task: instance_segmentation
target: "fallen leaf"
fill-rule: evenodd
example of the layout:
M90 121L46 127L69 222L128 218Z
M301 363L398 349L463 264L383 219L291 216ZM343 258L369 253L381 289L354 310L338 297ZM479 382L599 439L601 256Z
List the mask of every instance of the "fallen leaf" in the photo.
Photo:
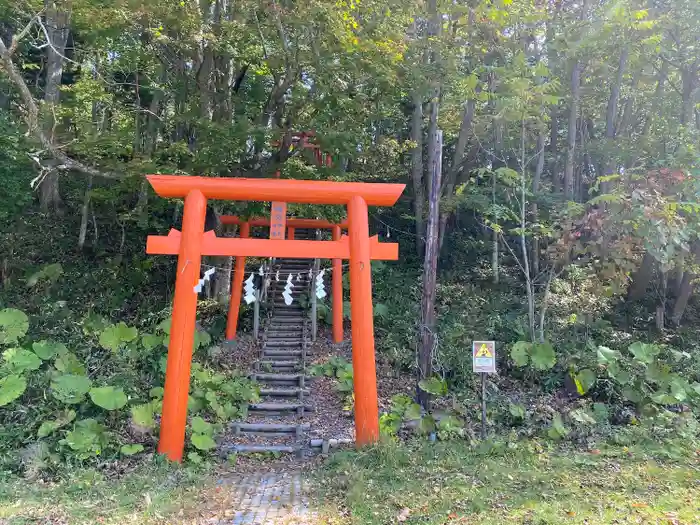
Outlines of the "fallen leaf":
M570 517L573 517L577 514L573 511L566 511L566 515Z
M405 522L408 518L410 515L410 509L406 507L403 507L397 516L397 521L400 522Z
M647 508L649 505L645 503L644 503L635 502L631 504L632 507L639 508Z

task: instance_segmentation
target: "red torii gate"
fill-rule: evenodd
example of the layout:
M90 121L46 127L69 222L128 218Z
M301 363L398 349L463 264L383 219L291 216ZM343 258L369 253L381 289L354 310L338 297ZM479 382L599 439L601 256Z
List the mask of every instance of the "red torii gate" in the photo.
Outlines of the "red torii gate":
M202 255L346 259L350 260L352 343L354 379L356 443L362 445L377 441L379 434L370 260L375 259L398 259L398 245L394 243L379 244L377 237L369 237L368 205L393 206L405 188L404 184L384 184L268 179L219 178L161 175L149 175L148 179L155 192L162 197L185 198L181 233L174 229L166 236L149 236L147 240L147 254L178 254L178 261L166 373L159 445L158 450L172 460L181 461L183 455L191 363L195 330L197 295L194 288L199 279ZM207 199L246 200L346 205L349 235L332 241L281 240L272 239L218 238L213 231L204 232Z
M333 343L339 343L343 341L343 300L342 277L342 259L338 258L332 260L332 322ZM234 276L231 287L231 297L227 319L226 334L226 339L235 339L237 331L237 325L241 300L244 275L245 256L237 256L234 271ZM332 229L333 241L345 239L341 232L348 229L348 222L337 224L324 220L300 218L291 218L286 220L288 238L294 241L294 233L296 228L320 229ZM270 226L272 220L263 218L243 220L231 215L223 215L219 217L221 224L239 225L239 236L246 239L249 235L251 226Z

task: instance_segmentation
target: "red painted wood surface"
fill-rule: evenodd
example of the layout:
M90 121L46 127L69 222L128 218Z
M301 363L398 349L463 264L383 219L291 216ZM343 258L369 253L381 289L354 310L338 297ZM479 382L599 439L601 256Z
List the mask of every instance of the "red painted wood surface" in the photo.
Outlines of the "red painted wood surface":
M249 256L310 259L318 258L323 259L350 259L350 244L348 236L344 235L337 241L291 240L277 240L242 238L221 238L216 236L212 230L204 234L202 238L201 255L216 256ZM150 254L173 255L179 253L181 235L179 231L172 229L168 236L148 236L146 252ZM398 260L398 243L380 243L377 235L369 238L370 258L376 260Z
M318 181L283 179L213 178L207 177L162 175L147 175L148 180L157 194L162 197L182 198L192 190L200 190L207 199L215 199L249 201L278 201L317 204L346 204L355 196L361 196L369 206L393 206L405 188L405 184L380 184L353 182Z

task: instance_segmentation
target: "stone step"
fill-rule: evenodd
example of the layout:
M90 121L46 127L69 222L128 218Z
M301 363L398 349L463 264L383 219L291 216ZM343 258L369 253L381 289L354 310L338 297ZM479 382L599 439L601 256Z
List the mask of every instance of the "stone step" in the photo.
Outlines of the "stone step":
M294 373L273 373L262 372L258 373L253 373L249 375L250 378L269 388L293 388L303 386L308 384L315 379L311 376L306 376L302 374Z
M225 448L227 452L244 453L291 453L289 454L299 453L300 447L287 446L281 445L234 445Z
M249 404L249 412L260 412L271 413L282 412L297 411L301 409L312 412L314 407L301 403L285 403L263 402L261 403Z
M271 360L289 360L300 359L302 356L302 350L286 350L288 349L280 350L270 349L268 350L263 350L262 356Z
M270 329L274 331L275 330L288 330L291 328L297 330L304 326L303 325L306 318L302 316L297 313L297 314L293 316L283 315L279 315L275 314L270 321Z
M289 349L291 350L300 348L304 343L301 341L291 341L282 339L278 339L280 340L268 341L264 345L263 349L280 350Z
M282 340L282 341L297 340L301 342L303 339L303 328L298 329L293 331L289 330L283 331L278 331L272 332L268 331L265 336L265 341L272 343Z
M258 363L261 370L266 370L267 367L270 367L273 372L278 371L281 373L284 372L292 372L301 369L301 360L262 360L258 362Z
M262 373L254 373L250 375L251 379L255 379L259 382L276 382L278 381L293 382L291 381L298 382L303 378L306 382L312 380L311 376L306 377L302 374L288 374Z
M263 354L262 358L266 361L269 361L273 363L278 362L285 362L283 363L291 362L295 363L295 366L300 366L302 363L301 356L299 355L295 356L286 354L280 355L273 355ZM282 366L288 366L287 364Z
M293 312L289 314L285 314L281 312L275 312L270 322L270 326L275 328L282 329L282 328L287 329L287 326L282 326L285 325L294 324L302 327L306 319L306 318L298 312Z
M281 397L298 397L300 392L305 396L311 395L309 389L289 388L261 388L259 392L260 396Z
M235 436L241 433L249 435L269 436L290 437L296 437L302 432L310 430L310 424L285 424L263 423L234 423L232 426Z

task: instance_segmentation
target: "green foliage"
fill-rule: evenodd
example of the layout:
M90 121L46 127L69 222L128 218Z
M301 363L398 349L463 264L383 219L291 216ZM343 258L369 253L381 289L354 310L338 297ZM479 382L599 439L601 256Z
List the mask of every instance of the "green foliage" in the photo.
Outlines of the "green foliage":
M193 446L200 451L208 451L216 447L216 443L213 438L214 428L212 424L207 422L199 416L192 418L190 425L192 433L190 440Z
M68 352L58 357L54 364L55 368L60 372L66 374L79 375L84 376L86 372L85 366L75 354Z
M10 447L31 443L36 427L58 420L68 402L82 418L92 417L119 437L128 418L133 429L153 433L160 410L162 377L170 323L167 301L177 263L170 257L147 257L142 247L146 234L178 227L182 204L144 194L142 173L246 174L266 177L279 168L284 178L412 183L411 109L417 99L428 104L416 131L427 131L427 114L438 109L445 142L441 204L435 364L469 408L475 400L468 341L492 338L509 351L492 386L500 399L527 401L529 420L550 421L533 407L565 388L574 403L605 402L612 421L642 419L671 405L696 411L699 378L691 356L698 335L666 326L660 345L646 328L657 309L676 315L674 274L697 275L693 254L700 230L698 134L692 89L700 14L696 2L681 0L649 8L625 1L606 7L581 2L553 10L525 2L440 3L417 3L368 1L291 3L270 11L245 3L234 13L208 14L183 3L109 4L72 6L69 32L77 37L75 64L65 67L53 112L51 138L64 154L123 178L84 176L60 163L56 201L37 208L31 184L56 168L45 145L37 144L34 131L44 124L28 122L15 85L0 78L0 223L0 305L20 308L0 310L1 399L14 404L0 415L0 459ZM413 373L420 320L422 232L418 186L393 208L370 213L372 233L400 238L401 261L372 264L377 353L392 364L392 373ZM245 415L247 403L258 396L255 385L209 362L192 367L191 412L217 424ZM11 57L38 102L44 95L43 63L33 48L42 48L42 35L29 32ZM300 147L284 152L282 137L313 128L315 145L332 154L333 166L320 166ZM650 255L654 274L641 304L621 300L645 257ZM352 367L347 363L323 364L320 373L336 379L340 392L352 392ZM332 207L294 205L289 214L340 220L343 213ZM201 49L204 34L212 63L231 65L226 68L169 67L192 62L192 50ZM260 217L269 211L259 204L221 203L221 212ZM13 10L4 29L8 43L30 21L24 10ZM573 438L590 414L560 407ZM201 318L208 330L225 317L217 305ZM59 426L44 437L52 455L65 430ZM421 388L443 396L448 385L429 380ZM441 419L422 418L423 431L440 431ZM197 331L195 350L211 344L209 331ZM566 138L573 125L580 137L568 152ZM329 305L318 302L319 317L331 322ZM450 30L432 31L433 16ZM420 142L425 152L430 149L428 132ZM87 235L75 249L81 228Z
M389 412L380 414L379 424L381 433L388 436L396 436L402 425L405 422L421 420L422 416L421 407L409 397L403 394L397 394L391 398Z
M556 413L552 419L550 427L548 431L548 436L553 439L557 440L566 437L570 431L564 424L561 414Z
M72 430L67 433L64 439L59 441L60 445L68 446L75 454L78 459L87 459L91 457L101 455L105 448L109 443L110 437L105 426L93 419L85 419L77 422Z
M61 402L68 404L76 404L80 403L84 400L85 396L90 390L93 382L88 378L82 375L66 374L62 374L53 378L51 382L51 392L54 398Z
M514 419L519 420L523 420L526 415L526 411L524 407L520 404L515 404L511 403L509 406L509 412Z
M111 350L115 352L122 348L125 343L128 343L136 339L138 335L138 330L134 327L129 327L123 322L109 326L102 331L99 339L100 345L104 348Z
M574 374L573 375L573 379L577 389L577 391L580 395L584 395L592 388L596 381L596 375L594 371L589 369L584 369Z
M319 376L324 375L327 377L333 377L338 380L334 387L337 391L350 396L353 391L353 369L352 364L342 357L336 356L332 356L325 362L312 365L309 369L310 374L314 376ZM346 402L353 400L346 398Z
M121 454L127 456L132 456L139 453L143 451L144 449L143 445L139 444L126 444L121 446L120 451Z
M152 430L156 427L155 414L159 412L159 407L155 402L145 404L135 405L130 408L132 425L141 432L147 432Z
M32 344L32 348L35 354L41 359L45 361L53 359L58 356L62 356L68 353L66 346L62 343L42 340Z
M164 340L162 335L156 334L152 334L146 333L141 335L141 343L146 350L152 350L158 346L163 344Z
M50 283L54 283L60 278L63 273L63 266L59 263L54 263L45 266L40 270L34 273L27 278L26 284L28 288L32 288L42 281L46 281Z
M67 411L60 413L57 419L42 422L37 432L37 438L43 438L49 436L57 430L71 423L76 417L76 412L73 410L67 410Z
M0 345L5 345L15 343L27 333L29 326L29 320L26 314L20 310L10 308L6 308L0 311Z
M20 375L9 375L3 378L0 378L0 406L4 406L19 398L23 394L27 387L26 379Z
M418 385L420 389L432 395L442 396L447 394L447 384L445 380L435 376L430 378L420 380Z
M3 352L4 366L9 372L18 374L24 372L36 370L40 368L42 363L41 359L36 354L31 351L20 348L11 348Z
M259 390L255 384L245 377L234 374L229 374L222 372L216 372L197 363L192 364L192 382L188 404L189 413L195 415L206 415L218 421L223 422L246 417L248 404L259 400Z
M96 405L110 411L119 409L125 406L128 400L126 395L123 390L123 389L110 386L92 388L89 392L90 398Z
M516 365L520 367L524 367L531 364L534 369L540 371L545 371L553 368L557 361L555 352L553 346L549 343L533 343L522 341L517 341L511 348L511 357Z

